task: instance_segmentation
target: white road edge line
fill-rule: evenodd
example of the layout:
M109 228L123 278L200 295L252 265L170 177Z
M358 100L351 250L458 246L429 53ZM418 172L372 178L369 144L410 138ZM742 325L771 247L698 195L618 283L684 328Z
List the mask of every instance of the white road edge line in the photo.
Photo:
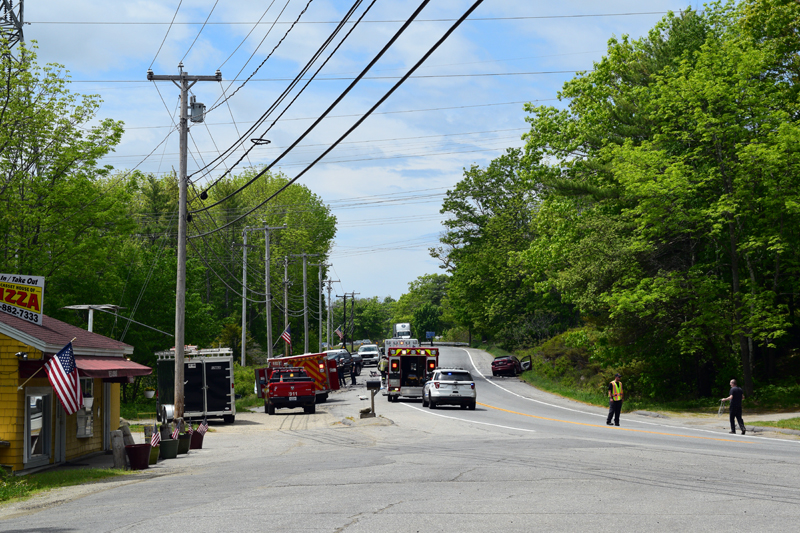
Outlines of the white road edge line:
M520 395L503 387L496 383L485 378L482 373L475 364L470 353L467 349L459 348L466 353L474 369L479 376L487 382L510 394L526 400L563 410L570 411L581 414L605 418L605 415L598 414L553 404ZM626 419L634 423L649 425L664 428L709 433L719 437L720 433L716 431L680 426L675 426L640 420ZM772 441L794 443L794 445L800 444L800 441L775 438L751 435L749 438L754 439L760 439Z
M535 433L538 430L527 429L482 422L459 418L431 412L428 410L405 403L401 404L408 407L434 416L475 424L484 425L507 429L512 430Z

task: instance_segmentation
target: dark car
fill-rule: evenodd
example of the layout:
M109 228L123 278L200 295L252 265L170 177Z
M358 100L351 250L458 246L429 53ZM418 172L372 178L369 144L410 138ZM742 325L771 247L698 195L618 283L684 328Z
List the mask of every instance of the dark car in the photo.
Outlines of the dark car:
M362 365L362 361L361 357L355 357L345 349L334 349L334 350L325 351L327 359L333 359L337 361L337 366L343 363L351 363L355 365L356 375L359 376L361 372Z
M494 359L491 364L493 376L504 375L508 375L515 376L522 372L523 370L522 364L518 358L514 356L503 356Z

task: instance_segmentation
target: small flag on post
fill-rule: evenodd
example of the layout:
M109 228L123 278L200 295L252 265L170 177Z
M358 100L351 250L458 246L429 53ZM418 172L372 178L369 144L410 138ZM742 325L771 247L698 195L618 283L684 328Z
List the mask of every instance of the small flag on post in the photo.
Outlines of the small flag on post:
M172 440L173 439L177 439L179 434L180 428L181 427L177 426L171 435Z
M151 445L152 447L159 446L161 441L161 436L159 431L154 431L152 436L151 439Z
M47 376L67 415L75 414L83 405L83 396L72 346L72 342L70 342L49 360L44 366Z
M186 428L186 434L187 434L191 435L193 432L193 430L190 423Z
M281 337L287 344L291 344L291 340L290 325L287 325L286 329L284 331L281 335Z
M197 430L197 431L200 435L204 435L207 431L208 429L208 425L206 421L203 421L199 426Z
M335 332L341 340L343 339L344 335L342 330L342 326L340 325L335 331Z

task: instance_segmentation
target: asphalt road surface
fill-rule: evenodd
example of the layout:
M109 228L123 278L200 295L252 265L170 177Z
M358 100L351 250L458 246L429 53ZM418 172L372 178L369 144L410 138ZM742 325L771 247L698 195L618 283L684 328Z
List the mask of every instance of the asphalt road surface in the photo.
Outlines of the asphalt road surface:
M469 368L475 377L479 404L475 412L447 406L431 411L412 399L390 404L380 394L376 398L377 419L358 420L358 410L369 405L363 383L371 368L363 371L358 387L335 394L312 415L282 409L273 417L261 413L239 414L234 426L212 425L203 450L162 463L146 472L118 480L58 491L0 509L0 531L166 531L475 532L512 531L797 531L800 517L800 441L775 435L728 435L727 419L701 420L661 419L623 413L621 428L605 425L605 411L545 394L513 378L491 378L490 355L475 349L441 348L440 365Z

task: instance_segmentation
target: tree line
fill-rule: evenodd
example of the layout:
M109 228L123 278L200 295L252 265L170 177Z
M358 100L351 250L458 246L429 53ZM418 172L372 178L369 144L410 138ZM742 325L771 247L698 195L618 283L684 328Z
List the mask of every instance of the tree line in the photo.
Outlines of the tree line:
M605 56L589 71L576 74L560 91L561 106L525 105L529 125L524 149L511 149L484 168L472 166L444 201L442 212L449 215L440 246L431 251L449 274L447 297L455 323L511 348L532 346L572 327L591 333L590 358L594 364L636 373L640 393L651 396L709 396L734 376L741 376L747 395L758 386L795 380L798 341L798 303L795 290L800 280L800 175L798 171L798 97L800 4L789 0L746 0L711 4L704 10L668 14L640 40L625 36L610 38Z

